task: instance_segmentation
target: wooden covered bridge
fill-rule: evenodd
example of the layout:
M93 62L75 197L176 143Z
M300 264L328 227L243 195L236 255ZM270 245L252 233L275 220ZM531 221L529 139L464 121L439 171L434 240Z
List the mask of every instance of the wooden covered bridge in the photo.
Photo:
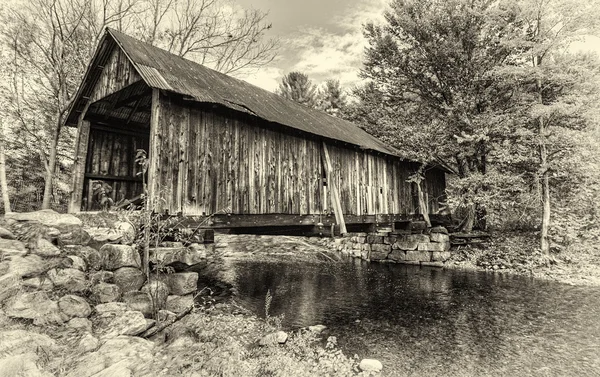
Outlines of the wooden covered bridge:
M98 210L99 204L92 187L99 180L112 188L105 193L117 204L139 196L143 190L141 168L135 161L136 149L148 150L147 184L152 206L156 211L184 215L192 224L211 216L205 226L216 228L273 228L322 226L358 229L376 223L392 225L420 217L416 187L406 179L420 167L416 162L401 159L395 150L351 123L296 103L242 81L220 73L108 28L87 70L66 124L78 127L72 196L69 208L70 212ZM433 217L438 213L445 189L445 173L440 167L429 167L425 172L424 190L429 212Z

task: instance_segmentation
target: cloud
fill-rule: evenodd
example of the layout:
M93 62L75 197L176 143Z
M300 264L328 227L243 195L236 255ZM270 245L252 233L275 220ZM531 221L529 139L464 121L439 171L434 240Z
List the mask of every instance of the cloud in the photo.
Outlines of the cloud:
M239 76L239 78L249 83L269 91L274 92L278 85L279 80L285 73L283 69L275 67L263 67L256 72L248 73Z
M287 49L295 58L289 69L304 72L316 82L320 83L328 79L338 79L343 87L349 88L361 82L358 75L362 62L364 50L367 45L362 33L364 24L368 22L379 22L383 20L383 11L388 0L370 0L372 1L359 3L334 17L329 25L317 26L305 26L286 38Z

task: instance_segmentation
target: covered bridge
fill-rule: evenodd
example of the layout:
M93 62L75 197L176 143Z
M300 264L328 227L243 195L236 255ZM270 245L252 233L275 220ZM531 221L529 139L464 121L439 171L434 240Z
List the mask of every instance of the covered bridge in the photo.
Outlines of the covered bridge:
M104 193L118 203L138 197L143 190L140 166L135 162L136 149L148 150L149 162L147 177L149 195L156 211L185 215L199 222L210 214L212 227L254 227L344 224L349 227L375 223L393 224L418 217L418 200L415 186L406 180L419 167L417 163L400 159L397 151L351 123L296 103L242 81L220 73L108 28L87 70L67 119L67 125L78 127L72 196L69 208L71 212L100 209L92 186L99 180L112 188ZM429 214L436 215L445 192L445 171L431 166L425 173L424 188Z

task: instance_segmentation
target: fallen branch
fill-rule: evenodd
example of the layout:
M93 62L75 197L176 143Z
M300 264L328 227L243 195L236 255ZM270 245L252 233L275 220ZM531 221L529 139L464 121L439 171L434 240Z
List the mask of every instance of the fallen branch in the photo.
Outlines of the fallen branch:
M140 337L147 339L162 331L176 322L180 320L193 311L194 305L190 306L176 316L175 318L162 324L159 326L153 327L147 330L147 331L140 335Z

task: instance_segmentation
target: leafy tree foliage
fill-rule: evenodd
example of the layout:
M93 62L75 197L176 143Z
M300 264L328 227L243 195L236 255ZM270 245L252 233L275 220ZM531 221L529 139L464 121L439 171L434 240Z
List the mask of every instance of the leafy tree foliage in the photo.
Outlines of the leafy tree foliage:
M578 150L577 138L591 122L586 114L595 110L598 72L598 57L571 54L567 47L578 35L594 33L599 8L595 1L584 5L567 0L527 0L499 2L454 0L448 1L394 0L385 16L386 22L382 25L366 24L365 35L369 41L362 75L369 83L354 91L359 100L344 115L360 123L369 131L393 143L410 158L444 164L455 171L456 176L449 188L454 204L467 209L463 229L470 230L476 212L489 218L506 220L501 215L511 210L542 226L542 250L547 252L551 196L566 197L559 187L566 185L568 173L563 163Z
M294 71L289 73L282 78L276 93L286 98L302 104L309 107L316 107L317 103L317 88L308 77L307 75L301 72Z

